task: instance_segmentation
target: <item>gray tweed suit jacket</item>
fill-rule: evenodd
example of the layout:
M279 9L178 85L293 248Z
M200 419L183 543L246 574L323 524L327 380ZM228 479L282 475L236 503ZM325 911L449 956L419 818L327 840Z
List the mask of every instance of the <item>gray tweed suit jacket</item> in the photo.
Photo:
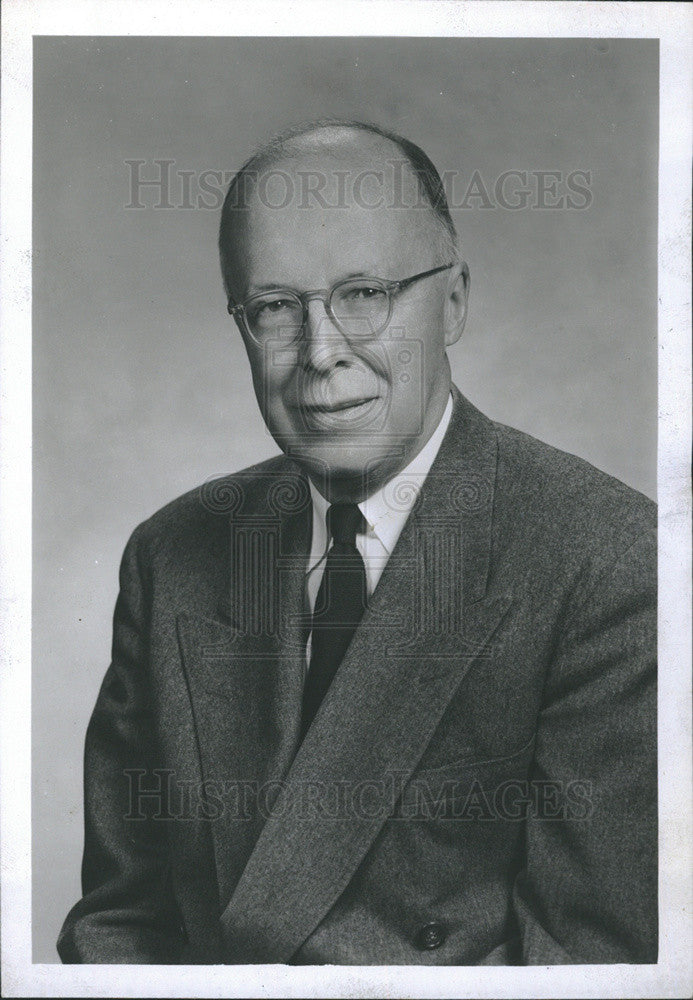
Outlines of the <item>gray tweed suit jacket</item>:
M438 456L333 683L305 740L298 745L305 643L304 576L310 543L311 507L307 483L294 463L282 456L188 493L138 527L124 551L111 661L91 720L86 740L84 894L65 920L58 947L64 962L423 964L437 965L656 962L657 953L655 648L656 622L655 507L650 501L589 465L484 417L455 390L453 417Z

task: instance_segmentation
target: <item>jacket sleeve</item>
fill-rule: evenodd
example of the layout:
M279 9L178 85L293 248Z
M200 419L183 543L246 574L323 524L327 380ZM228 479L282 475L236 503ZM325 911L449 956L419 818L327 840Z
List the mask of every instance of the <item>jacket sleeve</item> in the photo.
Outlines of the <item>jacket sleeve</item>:
M609 963L657 963L656 585L656 544L654 531L639 536L613 564L592 580L578 610L571 612L548 674L538 729L532 780L532 814L526 825L525 866L515 881L514 902L523 942L523 961L527 964Z
M58 940L58 951L64 963L169 963L178 961L183 941L180 919L171 888L165 818L166 804L163 795L133 795L133 790L165 788L165 776L160 769L151 696L148 681L148 603L145 566L138 542L142 530L138 528L127 545L120 568L120 593L115 607L112 658L87 730L85 753L85 840L82 869L83 897L68 914Z

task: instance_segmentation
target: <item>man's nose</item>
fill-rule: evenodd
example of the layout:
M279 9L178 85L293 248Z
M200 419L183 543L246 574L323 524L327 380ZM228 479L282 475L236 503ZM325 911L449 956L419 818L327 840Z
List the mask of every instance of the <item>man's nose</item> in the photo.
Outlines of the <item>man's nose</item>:
M302 341L302 359L305 365L320 371L329 370L339 363L348 361L352 355L351 347L347 339L331 318L323 301L318 296L309 299L306 305L306 319Z

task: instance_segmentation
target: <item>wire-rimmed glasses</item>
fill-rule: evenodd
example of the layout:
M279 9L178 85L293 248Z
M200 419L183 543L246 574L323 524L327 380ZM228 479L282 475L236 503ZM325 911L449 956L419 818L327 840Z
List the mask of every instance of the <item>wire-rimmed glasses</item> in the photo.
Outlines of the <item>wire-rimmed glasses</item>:
M415 282L453 267L453 263L448 263L400 280L391 280L367 277L351 278L338 282L330 288L299 292L293 289L279 288L260 292L237 304L230 299L227 308L242 330L259 346L278 339L289 344L299 341L308 318L308 302L312 299L321 299L332 322L349 339L366 339L376 337L388 324L392 314L394 296Z

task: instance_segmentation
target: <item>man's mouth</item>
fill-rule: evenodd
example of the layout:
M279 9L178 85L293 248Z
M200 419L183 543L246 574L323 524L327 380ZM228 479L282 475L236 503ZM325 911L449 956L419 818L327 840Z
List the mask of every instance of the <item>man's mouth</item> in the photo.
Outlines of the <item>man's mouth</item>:
M366 432L371 426L375 415L379 410L380 396L360 395L353 397L318 401L320 402L303 403L299 408L301 419L306 429L318 432L334 432L341 429L350 433L359 431Z
M309 414L333 414L348 413L363 408L368 404L375 401L377 397L371 396L361 396L353 398L329 402L323 402L312 404L304 404L302 409Z

